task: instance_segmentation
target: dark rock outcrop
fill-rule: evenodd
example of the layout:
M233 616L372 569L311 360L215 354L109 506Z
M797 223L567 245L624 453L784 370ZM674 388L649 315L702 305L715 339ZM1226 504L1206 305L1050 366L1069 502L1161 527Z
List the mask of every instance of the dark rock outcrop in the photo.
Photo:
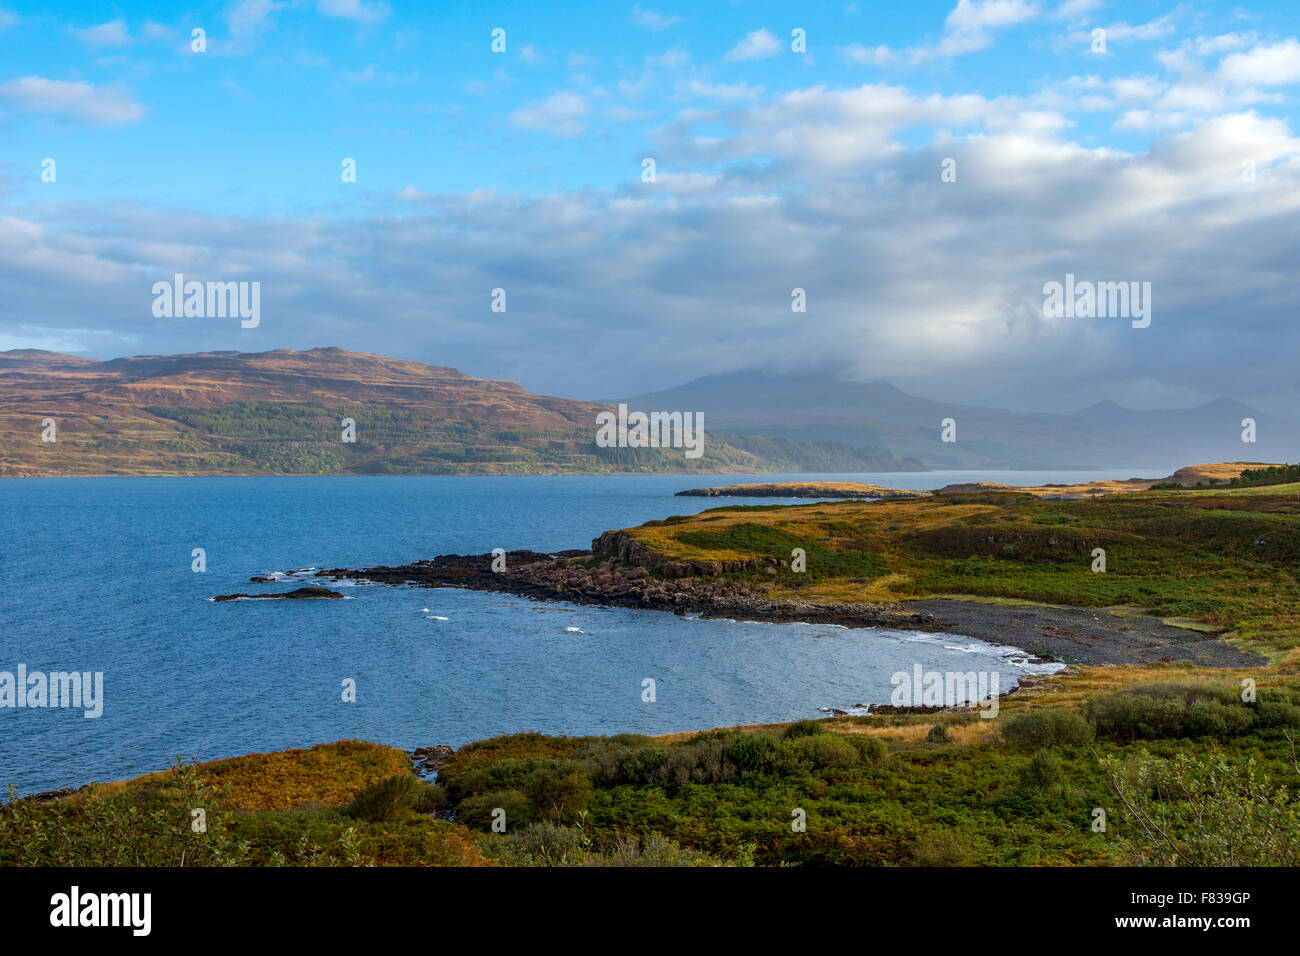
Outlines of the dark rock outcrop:
M242 599L339 599L345 597L342 593L323 587L302 587L288 592L252 594L234 594L214 596L213 601L228 601Z
M565 552L563 557L528 551L507 552L504 571L492 571L493 555L446 555L397 567L383 566L361 569L331 569L318 571L316 576L334 579L358 579L389 584L406 584L421 587L454 587L510 593L542 600L562 600L574 603L664 610L682 614L780 622L796 621L882 627L938 628L935 616L911 611L901 606L851 603L830 605L791 599L774 600L743 582L729 580L721 575L748 567L752 562L736 561L673 562L663 560L630 535L610 531L594 541L593 552Z
M440 770L450 762L454 755L454 749L445 745L434 745L429 747L418 747L413 752L413 759L418 762L422 761L423 767L430 770Z

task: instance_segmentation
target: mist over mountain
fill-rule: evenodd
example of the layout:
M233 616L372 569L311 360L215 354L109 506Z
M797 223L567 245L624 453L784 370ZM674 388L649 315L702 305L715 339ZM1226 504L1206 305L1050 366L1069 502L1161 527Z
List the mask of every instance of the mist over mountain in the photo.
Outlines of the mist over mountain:
M706 376L669 389L626 399L630 407L701 411L711 426L721 432L884 447L896 455L919 459L931 468L1055 468L1170 467L1190 462L1246 460L1293 461L1300 457L1300 426L1224 397L1192 408L1144 411L1125 408L1112 401L1102 401L1070 414L1022 412L936 401L908 394L885 382L855 382L834 378L822 372L785 373L759 369ZM1256 443L1242 442L1243 419L1255 420ZM956 442L941 441L943 420L954 419Z

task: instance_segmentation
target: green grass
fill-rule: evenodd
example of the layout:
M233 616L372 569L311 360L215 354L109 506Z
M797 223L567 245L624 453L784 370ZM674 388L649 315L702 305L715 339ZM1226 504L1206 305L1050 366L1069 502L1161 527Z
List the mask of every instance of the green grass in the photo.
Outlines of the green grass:
M872 600L886 602L953 595L991 601L1125 608L1202 629L1228 631L1241 646L1280 659L1300 644L1300 498L1289 493L1290 484L1229 491L1221 489L1122 495L1079 501L1049 501L1022 494L989 493L882 502L842 502L712 510L690 517L627 530L670 561L747 560L752 566L731 576L774 587L787 596L825 602ZM798 546L808 553L808 574L789 573L790 551ZM1101 547L1107 556L1105 573L1092 572L1093 551ZM763 569L774 564L781 570L775 579Z
M738 524L723 531L705 530L678 532L677 540L692 547L713 551L726 551L761 560L774 555L782 556L778 563L789 572L794 548L804 548L808 575L811 580L843 577L872 579L888 572L888 566L883 556L853 547L851 541L838 540L831 546L809 541L804 537L776 527L753 524Z

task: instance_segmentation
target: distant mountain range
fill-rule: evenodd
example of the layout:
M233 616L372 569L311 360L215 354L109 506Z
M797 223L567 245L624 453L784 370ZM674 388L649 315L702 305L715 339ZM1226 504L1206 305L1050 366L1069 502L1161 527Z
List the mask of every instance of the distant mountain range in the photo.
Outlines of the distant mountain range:
M721 435L706 417L703 457L688 459L681 449L604 448L596 446L597 416L608 404L534 395L513 382L478 379L453 369L331 348L304 351L228 352L133 357L102 361L38 350L0 351L0 476L212 474L539 474L633 472L813 472L918 470L924 466L858 443L806 442L785 436ZM343 442L343 418L355 421L355 442Z
M1138 467L1167 468L1190 462L1300 460L1300 426L1223 397L1189 409L1154 411L1129 410L1111 401L1101 401L1073 414L1030 413L938 402L910 395L888 384L839 381L825 375L794 375L754 370L707 376L675 388L627 399L630 406L701 411L714 428L730 433L883 447L900 456L914 458L935 469L1013 469ZM1253 445L1242 441L1242 420L1255 419L1256 441ZM941 423L950 417L956 424L954 443L941 442Z

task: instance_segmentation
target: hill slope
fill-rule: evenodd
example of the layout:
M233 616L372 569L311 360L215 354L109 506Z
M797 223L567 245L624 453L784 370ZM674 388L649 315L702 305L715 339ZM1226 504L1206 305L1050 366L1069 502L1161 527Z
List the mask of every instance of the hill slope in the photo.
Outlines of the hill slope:
M608 405L535 395L512 382L477 379L454 369L331 348L303 351L217 352L169 356L141 356L102 361L26 349L0 353L0 476L208 474L524 474L696 471L864 471L916 469L882 450L827 443L810 444L763 437L728 438L714 433L706 417L704 456L687 460L680 449L604 449L595 446L596 416ZM342 441L344 418L355 421L355 443ZM41 440L46 418L55 420L55 442Z

